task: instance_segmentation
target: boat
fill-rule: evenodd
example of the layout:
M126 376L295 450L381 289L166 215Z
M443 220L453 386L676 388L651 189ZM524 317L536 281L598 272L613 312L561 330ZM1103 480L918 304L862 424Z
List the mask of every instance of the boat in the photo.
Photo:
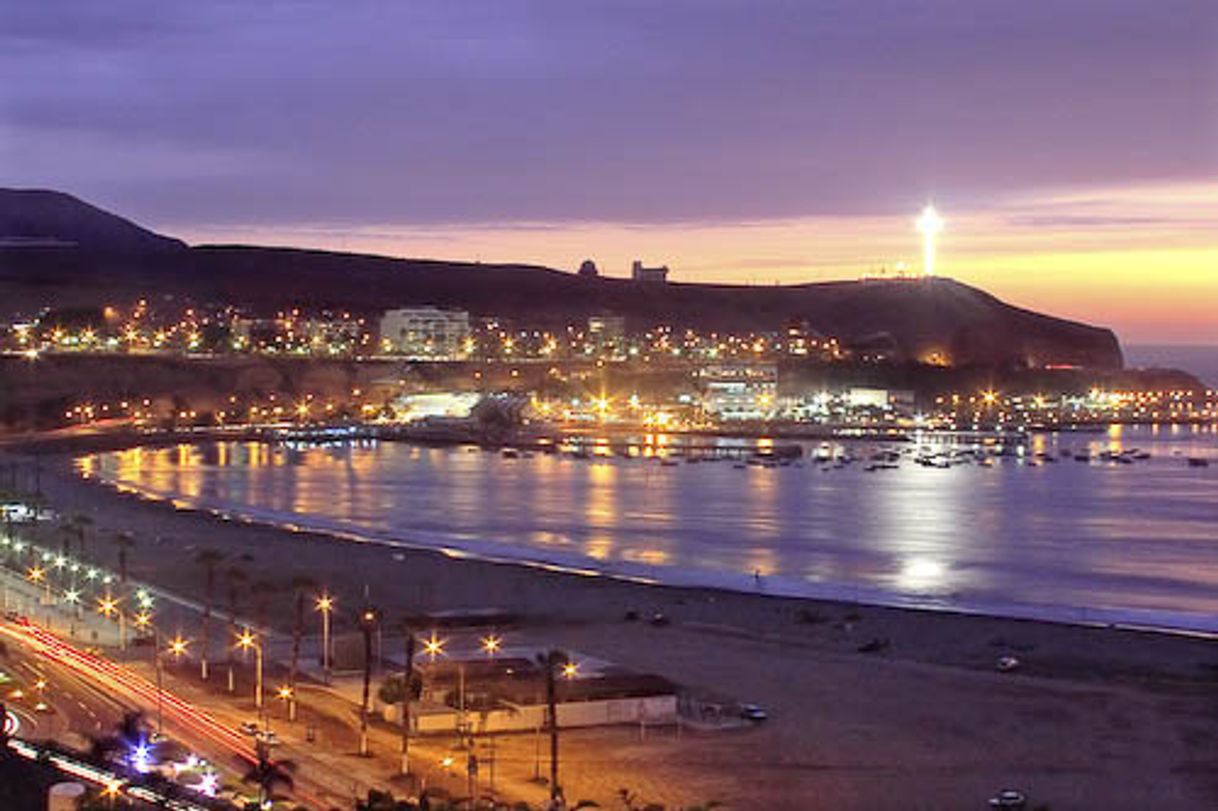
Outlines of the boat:
M1187 457L1187 463L1189 467L1201 468L1205 468L1209 466L1209 462L1208 459L1201 457Z

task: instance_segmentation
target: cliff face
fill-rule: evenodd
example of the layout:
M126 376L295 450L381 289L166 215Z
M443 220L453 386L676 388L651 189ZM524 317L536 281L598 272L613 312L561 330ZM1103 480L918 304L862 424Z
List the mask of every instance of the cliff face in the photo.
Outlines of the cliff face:
M612 278L583 276L540 267L397 259L316 251L229 246L179 247L182 243L159 236L62 195L49 205L55 214L38 226L44 200L17 218L24 233L75 234L75 246L0 247L0 282L10 294L0 303L11 310L47 305L76 306L123 302L142 296L174 296L200 303L233 303L265 312L292 306L340 309L374 315L388 308L424 304L465 309L473 314L501 316L526 326L560 326L602 313L622 314L635 329L661 324L705 330L773 332L801 320L820 333L852 343L874 343L894 349L897 359L925 360L937 355L955 364L1032 366L1065 365L1120 369L1123 357L1112 331L1016 308L972 287L946 279L841 282L773 287L651 283ZM148 236L150 249L122 251L92 246L79 222L103 222L131 236L133 246ZM0 234L15 199L11 193L0 198ZM72 217L59 210L63 205L84 207ZM105 217L140 232L134 236ZM74 231L64 230L63 222L77 223Z

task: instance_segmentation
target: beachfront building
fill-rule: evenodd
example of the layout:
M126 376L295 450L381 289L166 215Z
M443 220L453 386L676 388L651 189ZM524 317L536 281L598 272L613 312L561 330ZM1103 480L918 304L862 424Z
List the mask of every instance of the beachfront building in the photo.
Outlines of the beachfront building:
M403 356L409 359L447 361L462 360L469 355L471 347L470 321L468 312L459 310L445 310L434 307L413 307L386 311L380 320L380 346L383 353Z
M762 420L773 419L777 413L777 365L770 363L739 362L735 363L723 363L705 366L698 372L703 391L702 406L705 411L721 420Z

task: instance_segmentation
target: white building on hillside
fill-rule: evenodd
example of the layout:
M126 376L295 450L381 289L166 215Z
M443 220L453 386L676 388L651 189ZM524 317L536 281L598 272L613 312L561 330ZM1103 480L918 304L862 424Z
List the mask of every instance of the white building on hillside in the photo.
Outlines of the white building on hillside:
M386 311L380 320L380 346L383 353L400 355L417 360L462 360L469 355L470 323L467 311L444 310L434 307L414 307Z

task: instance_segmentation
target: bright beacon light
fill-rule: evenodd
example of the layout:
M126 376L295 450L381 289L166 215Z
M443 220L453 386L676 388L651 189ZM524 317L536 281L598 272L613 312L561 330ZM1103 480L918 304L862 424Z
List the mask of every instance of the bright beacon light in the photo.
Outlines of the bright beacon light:
M935 271L936 236L944 229L945 223L932 204L928 204L922 211L920 216L916 223L916 227L923 237L923 276L933 276Z

